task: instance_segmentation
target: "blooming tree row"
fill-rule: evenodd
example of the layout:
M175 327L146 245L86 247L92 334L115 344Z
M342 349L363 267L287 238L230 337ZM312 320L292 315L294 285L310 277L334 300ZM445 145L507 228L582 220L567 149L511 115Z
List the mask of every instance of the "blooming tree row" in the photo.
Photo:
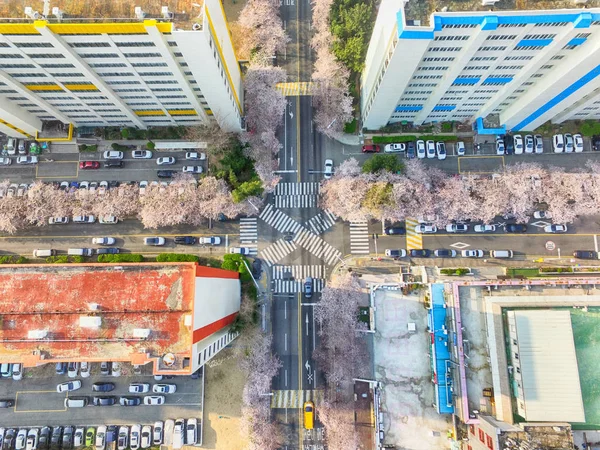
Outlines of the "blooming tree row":
M321 204L343 219L352 221L374 219L401 221L408 217L429 219L438 225L444 225L451 221L468 219L490 223L498 216L510 216L518 222L527 222L534 211L543 205L556 223L571 223L577 216L600 214L600 164L589 162L581 172L565 172L557 168L545 168L536 163L520 163L507 166L503 172L489 176L450 176L437 169L426 166L418 160L406 161L404 174L400 175L383 172L376 174L363 174L356 159L349 159L340 165L334 177L323 184Z
M148 187L143 195L137 186L123 185L103 192L80 189L70 192L65 192L50 184L37 182L22 196L9 196L5 194L0 200L0 231L13 234L18 230L28 226L47 226L49 217L61 217L75 215L115 216L119 218L137 217L147 229L182 224L198 225L207 218L217 219L221 213L230 218L240 215L249 215L254 213L254 208L249 202L235 203L225 181L211 177L204 177L198 183L192 182L192 176L182 174L172 183L167 186ZM0 191L7 193L9 182L5 181L0 184ZM249 200L256 206L262 205L262 199L254 197Z

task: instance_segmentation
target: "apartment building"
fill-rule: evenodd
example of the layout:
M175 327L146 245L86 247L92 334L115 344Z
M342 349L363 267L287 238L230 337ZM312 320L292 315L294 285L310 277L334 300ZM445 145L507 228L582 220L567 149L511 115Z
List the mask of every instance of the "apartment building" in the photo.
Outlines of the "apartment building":
M443 121L478 122L492 114L498 119L501 126L508 130L532 130L550 120L555 123L573 119L600 119L600 9L564 9L560 10L437 12L431 15L429 26L406 18L403 0L382 0L366 59L366 66L362 75L361 111L364 128L375 130L389 123L407 121L418 125Z
M77 126L127 126L145 129L151 126L203 125L215 120L226 131L241 131L243 119L243 97L240 70L231 42L223 9L219 0L206 0L196 21L189 30L177 29L171 21L143 20L70 20L59 22L53 20L17 21L13 19L0 21L0 132L16 137L29 137L42 130L42 124L47 121L56 121Z

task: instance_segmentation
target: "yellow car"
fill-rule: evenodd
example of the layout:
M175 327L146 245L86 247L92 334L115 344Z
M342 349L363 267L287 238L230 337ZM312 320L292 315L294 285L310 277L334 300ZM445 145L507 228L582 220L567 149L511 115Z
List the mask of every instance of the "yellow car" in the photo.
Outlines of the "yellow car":
M313 429L314 427L314 404L312 401L309 401L305 402L303 407L304 415L304 425L305 429Z

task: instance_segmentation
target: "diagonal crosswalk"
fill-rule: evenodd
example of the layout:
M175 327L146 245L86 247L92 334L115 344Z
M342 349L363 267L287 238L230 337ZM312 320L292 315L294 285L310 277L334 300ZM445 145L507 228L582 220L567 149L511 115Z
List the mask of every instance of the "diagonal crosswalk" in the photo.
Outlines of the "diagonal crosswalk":
M324 400L324 391L320 390L274 390L271 399L271 408L302 408L304 403L309 400L318 405Z
M415 219L410 218L406 218L405 222L406 234L406 246L407 250L418 249L423 249L423 239L421 234L415 232L415 228L419 222Z
M363 221L359 222L350 222L350 254L370 254L370 246L368 226L368 221Z
M321 234L326 231L336 223L337 216L328 210L324 210L324 211L316 215L306 222L306 226L312 230L316 234Z
M320 188L320 184L317 182L282 182L277 185L274 194L275 208L313 208L317 207Z
M267 264L270 266L274 264L278 261L284 258L295 250L297 247L295 243L287 241L282 238L272 243L267 247L261 251L261 256Z
M273 204L268 204L259 215L259 218L278 231L282 233L290 232L294 233L303 228L302 225L283 212L274 208Z
M251 254L256 254L257 252L258 232L257 217L251 217L249 218L240 218L240 243L242 247L246 247L250 249Z

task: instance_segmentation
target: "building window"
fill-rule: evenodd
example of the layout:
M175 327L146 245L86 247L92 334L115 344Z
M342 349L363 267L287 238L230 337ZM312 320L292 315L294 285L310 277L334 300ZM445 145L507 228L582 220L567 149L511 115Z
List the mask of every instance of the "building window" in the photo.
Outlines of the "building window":
M93 68L121 68L126 67L128 66L124 63L88 63L89 66Z
M23 56L19 54L0 54L0 58L7 59L16 59L23 58Z
M478 432L479 436L479 440L483 443L485 442L485 434L482 429L479 429Z
M127 58L160 58L163 56L159 53L123 53L123 55ZM115 57L117 57L116 54Z
M132 63L132 66L135 67L166 67L168 66L167 63L161 62L152 63L148 63L144 62L145 63Z
M506 50L507 47L505 46L482 46L476 51L502 51Z
M489 36L486 40L513 40L517 38L517 35L505 35L499 34L501 35L493 35Z
M116 47L155 47L154 43L150 41L141 41L139 42L115 42Z
M54 47L51 43L45 42L17 42L19 43L14 43L15 47L22 48L54 48Z
M494 448L493 442L492 438L488 435L486 435L486 437L487 445L488 449L493 450Z
M76 67L72 64L40 64L40 67L45 68L53 68L51 69L60 68L74 68Z
M78 48L87 47L110 47L110 43L106 42L73 42L68 44L72 47Z
M462 47L433 47L428 49L429 52L453 52L462 50Z
M84 53L78 55L82 58L119 58L119 55L115 53Z

